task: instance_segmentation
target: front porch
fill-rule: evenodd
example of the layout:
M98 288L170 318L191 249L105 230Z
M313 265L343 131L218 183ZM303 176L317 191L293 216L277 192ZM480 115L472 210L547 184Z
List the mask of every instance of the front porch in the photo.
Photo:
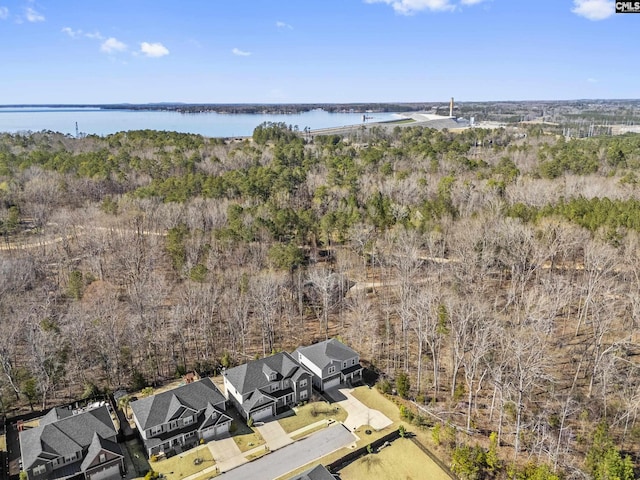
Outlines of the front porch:
M286 389L277 391L270 395L276 399L276 410L282 410L294 404L295 402L295 393L291 387Z
M152 446L148 446L148 452L149 458L154 455L158 458L168 458L174 455L191 449L199 444L199 438L196 431L192 431L174 437L169 439L165 439L156 445Z
M363 368L360 364L356 364L341 371L341 383L346 384L352 384L358 382L362 380L362 374Z

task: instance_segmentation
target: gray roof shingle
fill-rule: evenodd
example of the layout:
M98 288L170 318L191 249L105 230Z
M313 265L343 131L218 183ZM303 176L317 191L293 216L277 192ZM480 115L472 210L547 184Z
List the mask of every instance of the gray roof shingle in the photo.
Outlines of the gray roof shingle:
M273 382L269 378L269 372L277 372L276 380L281 380L284 378L299 378L302 373L308 373L306 369L299 364L291 355L285 352L281 352L265 358L251 361L242 365L226 370L224 374L227 379L241 395L263 388Z
M116 443L101 437L96 433L95 433L81 466L81 471L86 471L98 455L103 451L108 451L118 456L122 457L123 455L122 451L119 445Z
M290 478L289 480L334 480L334 478L328 470L324 466L320 464L295 476Z
M183 385L177 388L132 402L130 406L141 427L145 430L152 427L166 423L173 419L181 418L206 409L209 404L217 405L225 402L225 398L209 378L205 378L199 381Z
M54 459L60 456L68 456L81 451L91 445L95 434L103 438L114 438L116 433L111 416L106 406L98 408L75 415L69 416L63 416L60 420L52 422L53 415L43 416L44 423L35 428L25 430L20 433L20 440L24 470L30 469L38 459Z
M357 356L357 352L335 339L330 339L315 344L303 347L299 347L296 351L301 353L308 359L320 368L324 368L334 362L342 362Z

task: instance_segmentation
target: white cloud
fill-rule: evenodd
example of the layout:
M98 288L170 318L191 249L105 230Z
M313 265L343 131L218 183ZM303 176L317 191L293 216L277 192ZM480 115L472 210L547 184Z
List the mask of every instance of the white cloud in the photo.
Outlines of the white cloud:
M105 38L98 32L94 32L92 33L85 33L85 37L90 38L88 39L102 40Z
M614 14L615 10L614 5L614 1L608 0L573 0L574 6L572 12L578 15L594 21L606 19L607 18Z
M108 54L124 51L127 49L127 45L113 37L110 37L101 44L100 50L105 53L110 53Z
M148 57L158 58L170 54L169 50L163 45L160 43L154 43L142 42L140 48L140 52Z
M398 13L406 15L410 15L422 10L439 11L453 11L456 7L451 4L449 0L365 0L365 3L384 3L392 6L394 10Z
M249 56L252 54L251 52L243 51L237 48L233 48L232 51L233 54L239 56Z
M291 25L281 21L277 21L276 23L276 27L280 29L287 29L292 30L293 28Z
M72 38L76 38L82 35L82 30L73 30L73 29L69 27L65 27L61 29L62 32L66 34Z
M0 19L2 19L3 20L8 18L9 14L9 10L7 7L1 6L0 7Z
M98 32L85 32L81 29L75 30L70 27L65 27L60 30L66 34L70 37L74 39L84 37L93 40L105 40L103 36ZM109 44L105 48L109 49Z
M45 20L45 16L41 14L31 7L26 7L25 10L25 16L28 21L33 23L37 22L41 22Z

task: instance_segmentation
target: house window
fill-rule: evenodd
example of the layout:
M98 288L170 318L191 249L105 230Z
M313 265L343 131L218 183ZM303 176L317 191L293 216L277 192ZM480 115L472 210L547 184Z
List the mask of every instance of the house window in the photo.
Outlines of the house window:
M278 384L275 384L271 386L271 392L275 392L275 391L279 390L279 388Z
M300 381L299 386L302 388L307 386L307 379L304 379Z
M39 475L43 474L46 470L46 466L44 464L40 464L33 468L33 471L34 475Z
M330 366L328 369L328 373L331 374L335 372L335 366Z
M183 422L185 426L193 423L193 417L192 416L184 418Z
M103 454L100 454L99 458L99 462L102 463L106 462L106 454L102 453Z
M347 361L343 362L343 369L347 367L347 362L345 362Z
M356 361L355 358L351 360L351 365L355 365Z
M308 395L306 394L308 394L307 390L302 390L300 394L300 398L301 400L305 400L306 399Z
M162 425L160 425L158 426L152 427L150 430L150 436L153 436L162 432Z

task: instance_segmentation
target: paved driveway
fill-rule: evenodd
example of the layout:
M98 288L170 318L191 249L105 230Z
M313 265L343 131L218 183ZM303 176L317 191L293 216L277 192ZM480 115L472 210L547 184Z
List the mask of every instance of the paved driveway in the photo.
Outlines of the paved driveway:
M283 429L278 421L274 419L271 419L265 423L255 426L272 452L273 451L279 449L293 442L292 441L288 434Z
M241 455L240 449L234 441L232 437L227 436L207 443L210 451L216 462L217 463L221 463Z
M332 398L341 399L337 402L348 414L347 418L343 423L352 431L363 425L369 425L375 429L380 430L392 424L391 420L379 411L374 409L370 409L351 394L352 389L346 388L338 388L333 391L328 392Z
M341 448L350 445L358 439L342 425L337 424L310 435L310 436L271 453L257 460L245 464L223 474L224 480L245 480L249 479L262 480L272 480Z

